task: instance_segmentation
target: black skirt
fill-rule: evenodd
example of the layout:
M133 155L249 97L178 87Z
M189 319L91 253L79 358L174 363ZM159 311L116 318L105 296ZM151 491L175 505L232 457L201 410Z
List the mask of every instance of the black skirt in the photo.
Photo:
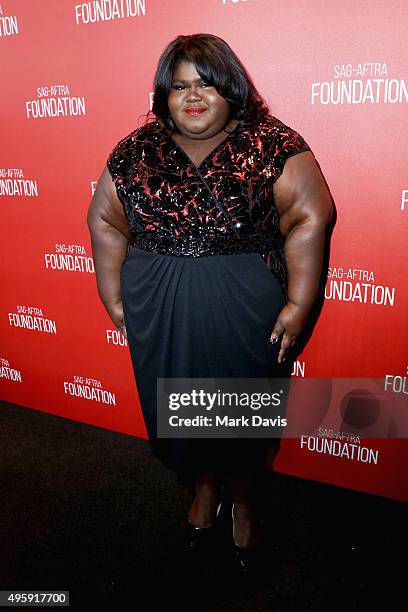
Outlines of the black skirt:
M262 472L266 466L266 454L269 448L280 446L277 438L182 439L157 438L156 378L256 378L289 377L288 364L277 364L280 342L272 344L269 339L278 314L286 302L281 286L267 266L261 254L251 253L187 257L160 254L136 248L131 248L123 265L121 275L121 288L125 322L134 374L152 452L169 468L175 472L180 483L190 487L199 472L210 470L236 477Z

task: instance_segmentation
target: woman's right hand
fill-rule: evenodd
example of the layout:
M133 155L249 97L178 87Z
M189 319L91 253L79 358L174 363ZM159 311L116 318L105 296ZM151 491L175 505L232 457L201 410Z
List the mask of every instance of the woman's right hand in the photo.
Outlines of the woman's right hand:
M124 317L123 306L122 301L120 300L110 304L105 304L105 307L111 319L114 324L124 336L127 340L127 334Z

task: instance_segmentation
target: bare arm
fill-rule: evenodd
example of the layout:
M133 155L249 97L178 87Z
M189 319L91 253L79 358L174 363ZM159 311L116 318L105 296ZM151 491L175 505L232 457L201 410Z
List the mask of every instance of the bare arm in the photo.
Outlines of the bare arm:
M121 299L120 278L120 272L126 253L127 244L130 237L129 225L126 219L122 204L117 196L116 189L106 166L99 180L88 210L87 222L91 237L92 250L99 296L114 324L119 328L124 326L123 312Z
M274 196L280 219L280 231L285 237L285 257L288 274L288 304L281 311L271 337L284 333L278 360L282 362L287 351L295 342L311 311L317 296L322 268L326 229L333 213L332 199L312 153L307 151L293 156L286 161L283 172L274 185Z

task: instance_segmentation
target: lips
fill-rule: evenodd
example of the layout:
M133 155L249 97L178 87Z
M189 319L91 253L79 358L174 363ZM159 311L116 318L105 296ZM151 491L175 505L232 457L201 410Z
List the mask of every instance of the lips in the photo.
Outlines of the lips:
M190 115L195 116L201 115L207 109L200 107L190 107L186 109L185 108L185 112Z

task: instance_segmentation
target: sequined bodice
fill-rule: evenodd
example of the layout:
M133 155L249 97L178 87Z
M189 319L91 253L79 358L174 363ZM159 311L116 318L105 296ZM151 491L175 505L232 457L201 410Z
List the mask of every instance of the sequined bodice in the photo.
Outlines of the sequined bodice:
M163 128L160 120L149 123L135 130L118 142L107 160L107 165L115 185L118 197L122 203L132 236L160 234L169 237L192 236L196 238L200 237L233 235L237 239L259 234L280 237L278 212L274 202L273 185L282 172L286 159L293 155L310 149L300 134L273 116L267 116L249 127L238 126L210 152L198 167ZM276 256L270 266L285 267L281 254Z
M231 227L215 204L199 176L199 172L231 218L241 234L259 232L278 232L278 216L273 197L273 184L280 175L286 158L295 153L310 149L300 135L274 117L270 117L249 128L239 126L214 148L197 168L183 150L160 126L160 122L156 121L137 129L120 141L110 154L107 164L116 187L118 196L123 204L132 234L144 231L158 231L178 236L183 233L198 235L231 232Z

